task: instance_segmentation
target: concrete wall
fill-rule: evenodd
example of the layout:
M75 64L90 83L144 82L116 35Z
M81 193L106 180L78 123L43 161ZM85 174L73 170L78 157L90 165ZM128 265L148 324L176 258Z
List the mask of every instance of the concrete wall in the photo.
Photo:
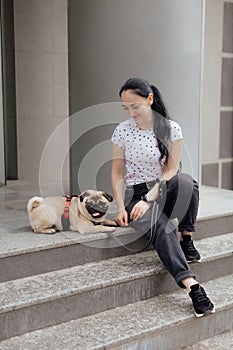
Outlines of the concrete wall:
M3 105L2 86L2 70L0 70L0 186L5 184L5 153L4 130L3 111ZM0 27L0 51L2 47L1 36L1 26ZM0 53L0 67L2 67L2 56Z
M201 20L201 1L194 1L178 0L139 1L131 0L124 1L102 0L69 0L70 5L69 18L70 63L69 67L70 85L70 114L89 106L105 102L118 101L117 93L122 83L130 76L141 76L156 84L160 89L171 115L182 125L188 151L190 151L194 170L187 169L198 177L199 119ZM67 0L14 0L14 7L16 88L18 167L19 179L33 179L37 181L42 153L53 131L68 115L68 83ZM232 189L233 157L232 145L233 103L232 73L233 69L232 28L232 14L233 0L206 0L203 84L201 112L202 175L204 184ZM92 140L92 147L109 137L114 126L123 116L109 118L109 128L98 132L99 141ZM77 166L88 149L83 148L78 157L75 148L71 151L72 180L77 174ZM7 139L13 140L16 135L16 128L10 122ZM64 166L64 177L68 182L69 176L68 156ZM110 157L109 147L106 145L103 163ZM12 142L7 145L12 147L12 156L17 154ZM100 171L99 179L106 173L104 167ZM85 146L91 140L81 140ZM16 113L11 112L14 124ZM64 138L68 140L68 129ZM13 102L8 110L12 110ZM13 163L10 157L9 165ZM116 110L111 114L116 115Z
M69 71L70 93L70 114L93 105L114 101L119 101L118 91L127 78L134 76L145 78L156 85L160 89L171 116L182 125L186 146L184 150L184 169L197 178L199 173L199 143L200 98L202 19L202 1L182 0L117 0L69 0ZM114 123L121 122L121 116L115 119L115 108L113 112L108 114L109 128L106 132L106 125L101 139L101 130L92 135L86 134L86 141L76 142L71 152L71 176L74 190L77 190L77 175L80 164L80 150L84 155L90 150L89 146L84 150L91 137L96 137L96 145L110 138ZM108 161L111 156L111 143L105 145L105 149L95 153L96 157L102 157L102 164ZM75 123L71 126L72 136L75 140L75 130L80 130L76 117ZM108 187L109 172L105 171L105 181L98 183ZM85 123L87 119L80 117L80 124ZM95 171L91 167L86 173Z
M16 118L16 107L15 84L15 58L14 35L14 17L13 0L2 0L1 3L2 35L2 51L3 71L2 69L3 77L3 94L5 134L5 153L6 157L5 161L6 165L6 175L8 179L17 179L18 175L17 156L17 141Z
M15 50L16 92L18 159L18 179L38 181L41 157L44 148L56 127L68 116L68 55L67 32L67 0L14 0ZM64 177L67 181L69 177L68 159L64 167ZM68 131L64 135L64 139L68 139ZM58 150L54 149L54 159Z
M202 174L203 184L229 189L233 189L233 0L206 0L205 31L203 89L202 112Z

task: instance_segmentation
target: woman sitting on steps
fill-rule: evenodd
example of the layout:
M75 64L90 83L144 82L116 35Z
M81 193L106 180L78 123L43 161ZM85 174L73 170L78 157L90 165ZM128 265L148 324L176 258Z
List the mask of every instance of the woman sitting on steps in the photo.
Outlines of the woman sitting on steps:
M120 94L122 106L130 118L116 127L112 136L113 149L112 164L112 186L117 205L118 212L115 220L121 227L129 224L148 238L150 234L152 209L152 204L158 197L158 181L166 181L167 189L166 199L159 206L159 213L156 224L156 233L153 244L163 264L181 288L186 288L192 300L196 317L215 312L214 306L207 296L203 287L199 285L194 274L190 269L187 262L200 261L200 255L192 242L192 234L195 230L195 224L199 202L198 184L190 175L183 173L178 173L181 156L182 140L182 133L179 125L170 119L158 89L143 79L131 78L121 87ZM178 228L181 235L181 241L179 242L176 230L170 219L177 217L179 224Z

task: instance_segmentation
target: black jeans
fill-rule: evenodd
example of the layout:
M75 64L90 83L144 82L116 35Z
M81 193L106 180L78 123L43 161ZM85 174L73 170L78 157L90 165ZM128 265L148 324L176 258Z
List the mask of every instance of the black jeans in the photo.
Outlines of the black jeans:
M148 192L147 186L142 184L140 188L136 190L130 189L126 189L125 196L125 207L129 217L129 225L139 232L147 238L150 236L151 224L156 226L156 234L153 243L152 243L166 269L170 272L178 285L183 288L185 287L181 281L189 277L195 277L195 275L190 269L180 245L175 226L170 219L177 218L179 223L178 227L180 232L185 230L191 232L195 231L195 223L198 209L199 197L198 184L190 175L183 173L179 173L167 182L167 192L159 205L157 219L155 223L151 223L152 211L152 207L146 212L142 218L136 221L131 221L129 215L134 205L140 200L142 195Z

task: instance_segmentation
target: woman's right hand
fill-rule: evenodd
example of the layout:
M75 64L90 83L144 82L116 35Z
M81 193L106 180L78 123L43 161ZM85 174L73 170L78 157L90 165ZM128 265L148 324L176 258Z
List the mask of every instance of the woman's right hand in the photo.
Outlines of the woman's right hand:
M118 224L121 226L128 226L128 214L126 210L124 210L126 209L122 210L118 212L116 217L115 220L117 223Z

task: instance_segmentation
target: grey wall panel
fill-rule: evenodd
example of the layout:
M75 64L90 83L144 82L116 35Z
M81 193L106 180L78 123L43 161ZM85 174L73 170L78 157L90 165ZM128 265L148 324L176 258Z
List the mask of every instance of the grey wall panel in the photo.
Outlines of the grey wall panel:
M185 139L183 159L184 169L198 179L199 167L199 135L201 70L202 24L202 0L117 0L69 0L69 70L70 92L70 115L82 109L94 105L114 101L119 101L118 91L127 78L134 76L145 78L156 85L160 90L171 116L181 124ZM71 151L71 179L73 184L79 165L80 160L78 153L83 151L84 144L77 145ZM110 112L109 123L115 123L121 121L113 118ZM99 182L102 171L96 176ZM106 187L109 187L109 182L106 178ZM96 139L99 143L99 137L96 132ZM105 129L104 138L108 137ZM95 156L104 157L103 153ZM80 122L85 123L85 119Z
M13 0L2 0L1 3L2 31L2 60L3 96L3 100L5 120L5 151L6 175L7 179L13 180L18 178L18 170L17 147L17 135L16 104L16 96L15 73L15 57L14 34L14 8Z
M6 183L5 168L5 149L4 130L3 109L3 98L2 89L3 91L2 82L2 71L0 68L0 186L5 184ZM0 20L0 67L2 67L2 51L1 32L1 18Z

